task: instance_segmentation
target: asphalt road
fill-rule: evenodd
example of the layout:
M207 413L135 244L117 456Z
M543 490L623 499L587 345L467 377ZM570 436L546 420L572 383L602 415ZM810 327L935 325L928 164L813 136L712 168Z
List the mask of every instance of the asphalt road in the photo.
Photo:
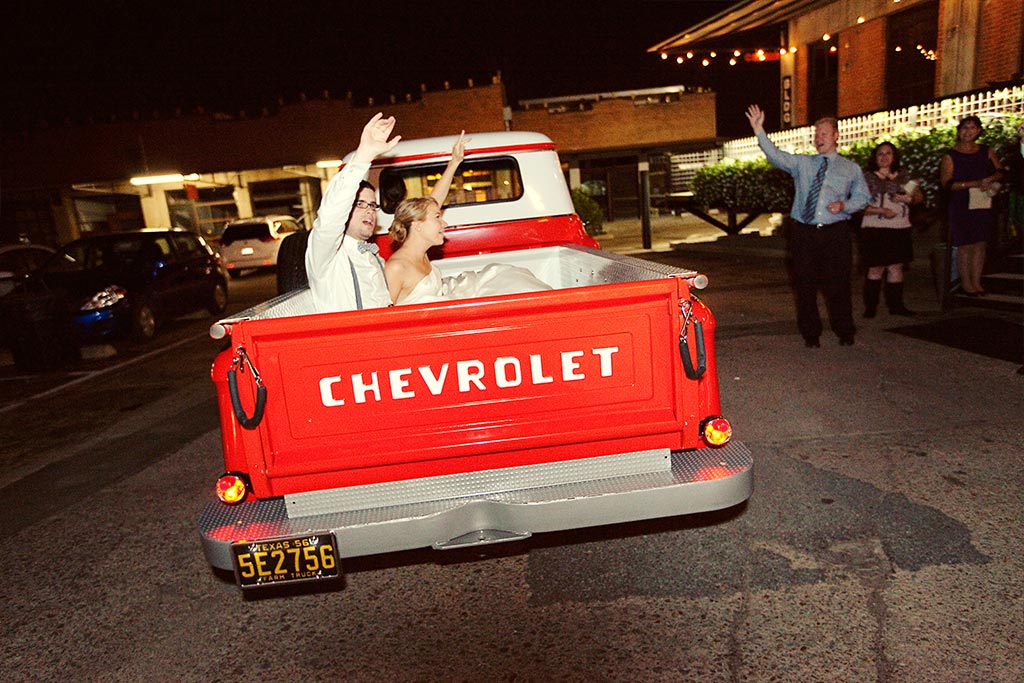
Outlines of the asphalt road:
M1006 682L1024 681L1024 531L1021 527L1024 382L1018 363L923 340L900 330L951 319L936 309L920 268L907 300L919 318L862 321L855 347L841 347L826 334L819 349L805 349L794 328L792 299L776 252L699 245L645 256L703 270L711 281L703 296L718 317L717 352L723 409L755 457L755 491L749 503L721 513L546 535L477 550L410 552L346 561L344 582L321 589L246 599L232 583L209 570L201 551L194 520L220 469L220 450L209 364L220 345L205 337L208 319L180 320L154 344L39 378L0 372L0 494L4 507L0 537L1 678L12 681L231 680L287 681L751 681ZM233 307L272 292L272 277L232 281Z

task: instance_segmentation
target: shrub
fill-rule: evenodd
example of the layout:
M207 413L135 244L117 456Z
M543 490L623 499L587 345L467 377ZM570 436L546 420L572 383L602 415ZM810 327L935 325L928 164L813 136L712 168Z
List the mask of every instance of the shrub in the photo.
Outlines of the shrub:
M794 191L792 179L787 173L775 168L763 157L751 160L734 162L727 161L707 166L697 171L691 185L695 200L706 208L717 208L740 211L774 212L787 211L792 203Z
M749 212L788 212L791 207L794 190L792 180L788 174L773 167L762 157L753 160L737 162L728 160L699 169L690 185L696 201L704 207ZM882 141L892 142L900 151L903 168L914 178L919 180L925 196L925 205L930 208L938 206L940 198L939 167L944 153L955 144L955 123L935 127L929 130L914 130L862 141L840 150L841 154L864 168L874 147ZM992 147L1004 162L1017 146L1016 128L1021 120L1020 116L999 116L984 121L985 130L979 141Z
M603 233L604 212L600 205L590 196L589 191L582 186L574 189L571 194L573 205L583 224L588 235L599 235Z

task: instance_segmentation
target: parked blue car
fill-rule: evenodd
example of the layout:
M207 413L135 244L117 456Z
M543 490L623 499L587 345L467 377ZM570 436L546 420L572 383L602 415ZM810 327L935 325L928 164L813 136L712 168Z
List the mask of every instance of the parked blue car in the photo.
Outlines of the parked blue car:
M162 321L204 309L215 315L222 315L227 305L227 272L219 257L198 234L179 229L148 229L83 237L64 246L38 269L25 284L24 291L57 293L66 303L81 343L129 336L137 342L147 341L155 335Z

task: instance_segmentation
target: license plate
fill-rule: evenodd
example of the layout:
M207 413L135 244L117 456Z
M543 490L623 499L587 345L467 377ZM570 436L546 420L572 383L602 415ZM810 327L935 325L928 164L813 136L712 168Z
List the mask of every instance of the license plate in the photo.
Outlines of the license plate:
M336 539L334 533L320 533L301 536L234 543L231 548L237 583L243 588L322 580L340 576L340 567Z
M243 255L252 255L254 252L254 248L250 247L244 247L241 251L242 256Z

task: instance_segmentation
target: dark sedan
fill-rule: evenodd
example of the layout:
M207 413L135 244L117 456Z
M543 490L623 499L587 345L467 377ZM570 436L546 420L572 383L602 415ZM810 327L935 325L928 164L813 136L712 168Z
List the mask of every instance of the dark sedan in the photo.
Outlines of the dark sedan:
M148 229L144 230L88 236L65 245L31 277L26 287L30 291L56 293L62 297L70 310L80 342L88 342L130 335L136 341L146 341L154 336L161 321L203 309L214 315L222 314L227 304L227 273L219 258L201 237L194 233L177 229Z
M28 277L30 273L52 256L55 250L45 245L25 244L13 244L9 245L0 245L0 296L8 293L14 289L18 283Z

